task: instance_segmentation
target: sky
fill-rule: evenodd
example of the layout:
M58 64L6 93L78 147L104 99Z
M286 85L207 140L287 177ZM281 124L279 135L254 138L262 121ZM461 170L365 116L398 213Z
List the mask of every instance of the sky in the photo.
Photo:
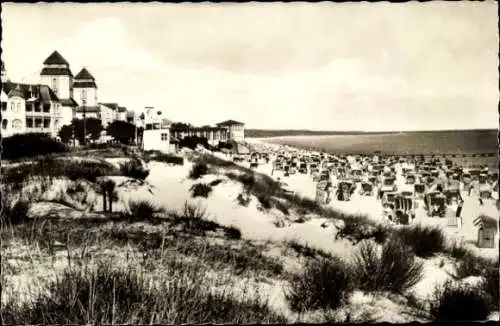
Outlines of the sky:
M247 128L273 129L352 130L376 131L498 128L498 25L497 6L494 1L474 2L449 2L433 1L429 3L244 3L194 3L175 4L153 3L142 4L124 3L80 4L70 3L2 4L2 57L11 81L38 83L43 61L56 49L66 58L74 75L84 66L97 78L99 102L115 102L139 113L146 106L158 107L170 120L190 122L195 125L212 124L229 119L245 122Z

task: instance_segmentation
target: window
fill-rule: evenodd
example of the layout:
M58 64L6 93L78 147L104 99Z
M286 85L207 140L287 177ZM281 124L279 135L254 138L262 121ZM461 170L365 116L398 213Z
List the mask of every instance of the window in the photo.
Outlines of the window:
M59 120L56 119L54 122L54 128L58 129L59 127Z
M43 104L43 112L45 113L49 113L50 111L50 104Z
M167 141L168 139L168 133L162 133L161 136L161 140L163 141Z
M21 102L17 102L17 106L16 104L17 108L16 107L17 110L15 111L20 111L21 109Z
M11 102L11 111L15 112L16 109L15 102Z
M34 105L34 111L37 112L41 112L41 104L39 103L35 104Z
M31 118L27 118L26 121L26 127L29 128L33 128L33 119Z
M45 118L43 122L43 127L46 128L50 128L50 122L51 122L50 118Z
M2 111L6 111L7 109L7 102L1 102L2 110Z
M146 124L146 130L152 130L152 124Z
M36 104L32 103L27 103L26 106L26 111L29 112L33 111L34 105Z
M22 127L22 121L18 119L14 119L16 120L13 120L12 124L12 128L15 129L21 129Z
M35 128L42 128L42 123L43 123L41 118L35 118Z
M52 81L52 87L51 87L55 94L58 95L58 82L57 78L53 78Z
M7 129L8 121L9 120L3 119L2 122L2 129Z

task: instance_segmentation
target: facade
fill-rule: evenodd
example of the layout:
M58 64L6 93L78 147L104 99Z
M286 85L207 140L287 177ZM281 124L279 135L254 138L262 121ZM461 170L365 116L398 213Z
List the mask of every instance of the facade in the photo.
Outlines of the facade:
M122 121L127 121L127 109L125 108L126 107L118 106L117 114L117 118L115 119Z
M60 126L70 124L75 116L75 109L78 105L73 98L73 75L71 71L69 63L55 50L43 63L43 68L40 74L40 84L45 85L52 89L52 90L59 99L61 106L61 117Z
M185 137L189 137L194 136L206 138L209 144L213 146L217 146L221 142L225 142L229 141L229 139L227 130L223 128L211 127L206 127L182 128L172 129L172 136L178 139L182 139Z
M232 120L229 120L216 124L219 128L223 128L227 130L229 140L239 142L243 142L245 137L244 136L244 123Z
M146 107L144 114L144 121L143 144L143 150L158 150L166 153L171 152L171 148L170 141L171 140L170 129L171 121L164 118L161 110L157 110L152 107Z
M62 107L60 101L54 92L45 85L21 84L8 82L2 83L1 104L2 122L1 126L2 136L7 137L16 134L33 132L49 134L55 138L62 124L63 116Z

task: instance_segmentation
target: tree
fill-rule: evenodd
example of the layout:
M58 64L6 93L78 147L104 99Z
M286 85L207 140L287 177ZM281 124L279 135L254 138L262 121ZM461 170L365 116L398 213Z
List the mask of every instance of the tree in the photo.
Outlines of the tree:
M72 125L63 125L61 129L59 130L58 135L63 143L68 144L71 140L73 136L73 129Z
M192 125L188 123L179 122L175 122L171 124L171 129L175 130L176 129L186 129L193 128L193 126Z
M136 135L136 126L128 122L123 121L115 120L106 128L107 134L113 137L117 141L123 144L129 144L134 141ZM138 131L138 136L140 136L139 133L142 129L140 127L137 131Z
M103 131L103 127L100 119L94 118L85 118L85 129L84 126L84 119L74 119L72 122L72 127L74 128L76 137L81 144L86 142L86 138L90 136L90 139L94 141L101 137L101 132ZM85 130L85 136L84 133L84 128Z

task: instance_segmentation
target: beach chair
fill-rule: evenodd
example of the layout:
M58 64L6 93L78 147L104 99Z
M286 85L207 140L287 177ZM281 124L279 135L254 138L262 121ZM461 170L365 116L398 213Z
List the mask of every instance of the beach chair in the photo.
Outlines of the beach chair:
M440 217L444 217L446 213L446 197L442 194L438 192L432 192L425 195L425 207L427 211L427 216L432 217L438 216Z
M362 182L361 185L360 194L363 196L372 196L373 194L373 184L369 182Z
M415 218L415 204L413 198L409 196L400 195L395 197L394 204L394 215L395 223L405 225L407 225L412 222Z

